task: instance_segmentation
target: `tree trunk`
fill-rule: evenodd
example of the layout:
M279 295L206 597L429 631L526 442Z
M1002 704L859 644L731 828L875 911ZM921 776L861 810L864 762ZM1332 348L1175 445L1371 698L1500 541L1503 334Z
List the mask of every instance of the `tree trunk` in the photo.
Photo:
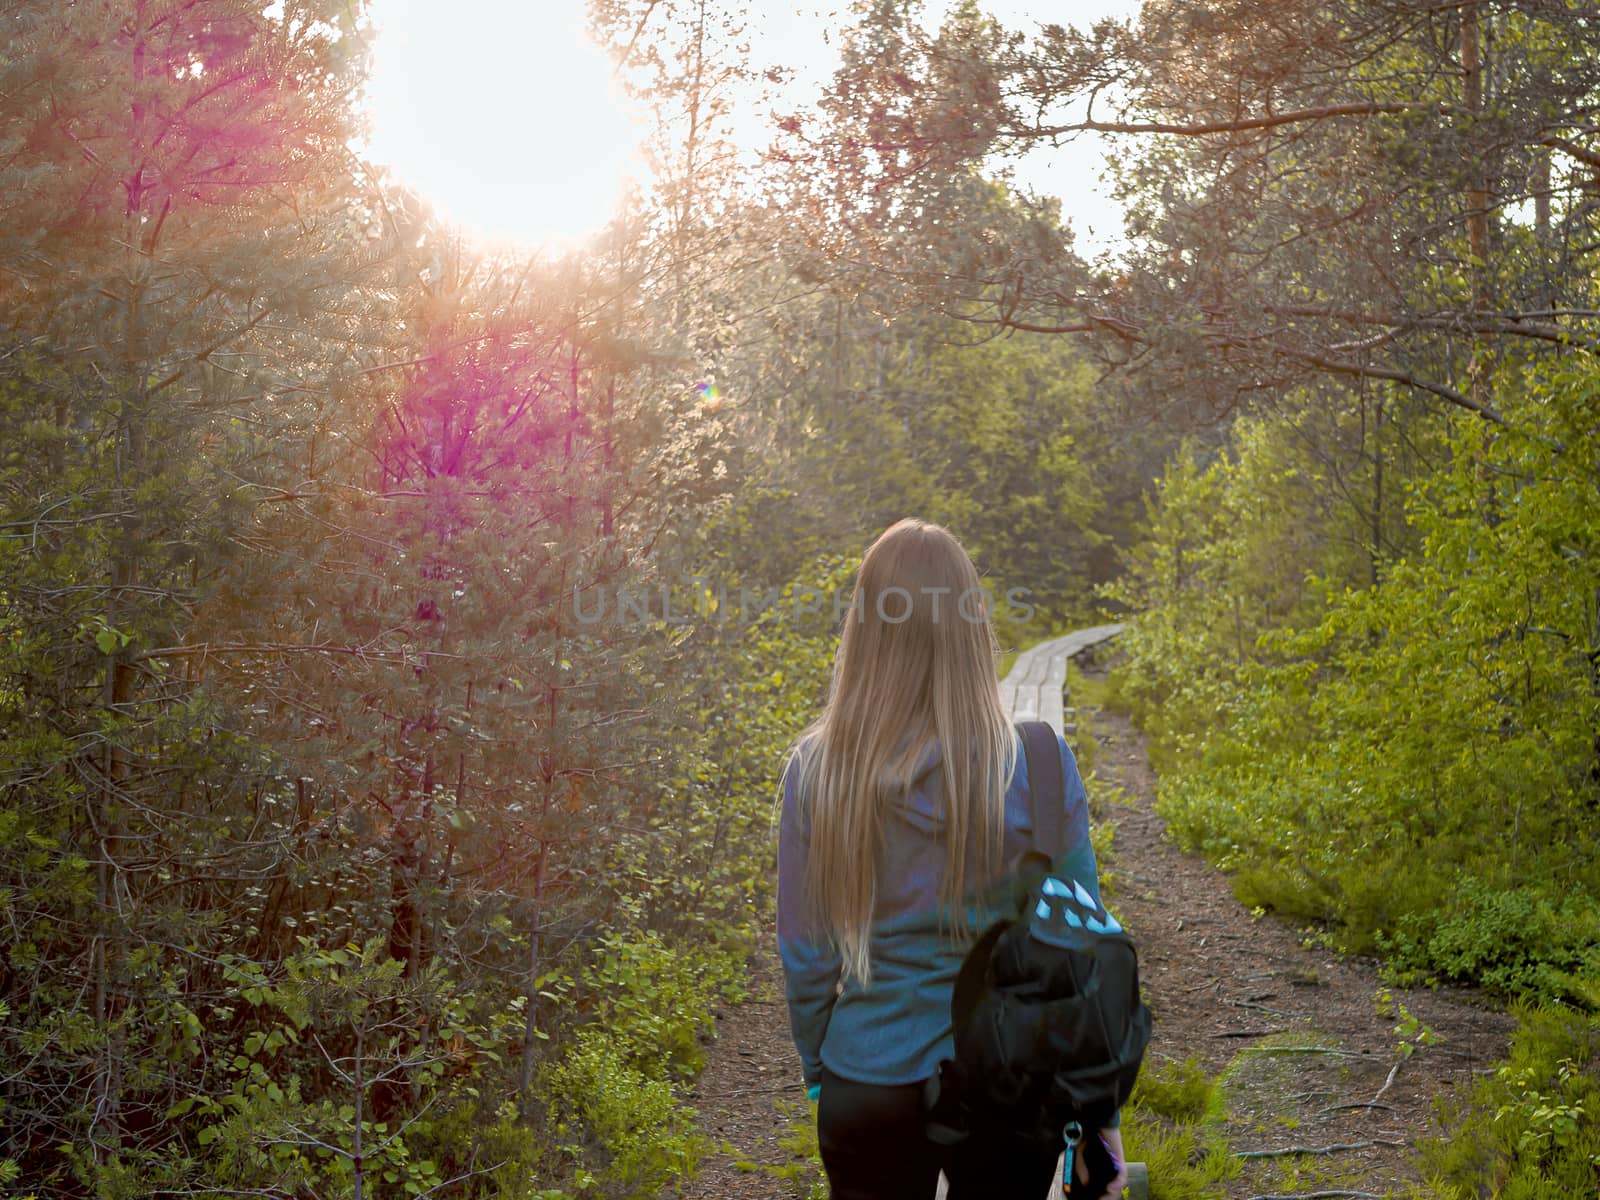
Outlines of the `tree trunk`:
M1482 158L1469 147L1469 183L1465 201L1473 313L1477 316L1492 308L1489 281L1489 197ZM1480 48L1479 0L1470 0L1461 7L1460 44L1460 63L1463 80L1464 107L1476 118L1483 108L1483 67ZM1488 337L1481 331L1474 334L1471 366L1469 370L1469 392L1479 404L1487 403Z

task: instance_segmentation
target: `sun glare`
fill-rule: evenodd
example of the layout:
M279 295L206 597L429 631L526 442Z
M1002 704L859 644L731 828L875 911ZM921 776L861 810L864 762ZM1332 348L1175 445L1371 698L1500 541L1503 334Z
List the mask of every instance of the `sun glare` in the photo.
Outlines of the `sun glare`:
M628 177L643 178L645 170L636 150L644 131L611 81L610 63L583 31L584 0L375 0L371 10L378 34L368 100L373 132L366 152L426 198L441 214L480 240L529 246L570 246L599 230L615 211Z

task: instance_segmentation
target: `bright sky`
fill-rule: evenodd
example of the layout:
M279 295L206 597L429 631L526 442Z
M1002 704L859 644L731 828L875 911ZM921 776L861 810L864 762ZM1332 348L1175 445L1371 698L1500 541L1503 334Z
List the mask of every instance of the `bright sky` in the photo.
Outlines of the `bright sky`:
M634 149L644 134L610 80L610 64L601 50L585 38L583 0L376 0L370 7L379 33L369 91L372 132L367 153L421 193L444 215L480 239L533 245L576 242L601 227L619 201L625 176L643 177L645 170Z
M367 152L427 197L442 213L478 238L534 246L574 245L602 226L621 197L626 177L642 178L645 171L634 149L645 129L610 80L610 63L583 35L584 0L373 0L372 13L380 33L370 91L373 132ZM1104 164L1101 143L1083 137L1067 148L1033 150L1016 171L1020 184L1061 198L1082 250L1092 253L1120 245L1121 217L1097 178ZM748 31L756 66L780 64L797 69L793 92L797 107L830 75L837 58L837 38L830 44L816 6L757 5ZM985 0L984 7L1009 27L1029 30L1043 20L1087 24L1105 15L1132 15L1140 0Z

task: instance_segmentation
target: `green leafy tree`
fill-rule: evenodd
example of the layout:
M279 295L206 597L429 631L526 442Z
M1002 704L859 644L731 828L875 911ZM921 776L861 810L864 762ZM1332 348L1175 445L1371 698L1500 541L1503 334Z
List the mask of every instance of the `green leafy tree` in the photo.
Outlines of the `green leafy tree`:
M0 131L4 141L3 327L5 665L0 690L8 947L0 981L13 1013L3 1040L7 1078L6 1144L32 1185L128 1188L130 1164L169 1141L164 1115L192 1072L217 947L239 930L249 880L271 873L280 838L260 753L237 717L199 687L195 659L172 653L249 531L254 463L264 443L296 437L322 394L317 386L371 329L358 292L368 269L365 196L348 172L349 96L359 80L362 41L347 6L295 4L278 20L244 3L137 4L127 9L22 4L9 14Z
M819 253L842 276L884 269L971 317L978 299L994 324L1083 335L1106 363L1139 367L1147 406L1194 425L1311 379L1390 381L1433 401L1504 421L1485 387L1492 356L1593 340L1591 175L1597 158L1585 116L1596 87L1593 23L1581 9L1537 0L1463 3L1420 13L1409 3L1192 4L1174 0L1146 3L1137 21L1102 21L1086 31L1045 23L1028 35L1002 30L971 5L959 7L936 34L924 32L917 4L888 0L858 7L841 70L814 118L793 120L787 185L808 199ZM1121 177L1133 246L1115 266L1090 272L1067 256L1039 254L1036 222L1020 230L954 221L940 197L985 162L1004 164L1026 148L1092 133L1124 134ZM941 236L957 246L928 254Z

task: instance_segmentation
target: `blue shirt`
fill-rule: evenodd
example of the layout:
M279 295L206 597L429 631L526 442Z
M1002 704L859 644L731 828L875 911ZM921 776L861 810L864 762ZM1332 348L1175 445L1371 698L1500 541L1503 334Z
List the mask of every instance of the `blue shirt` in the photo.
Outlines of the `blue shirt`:
M906 803L886 815L869 945L872 976L868 989L852 979L841 988L842 958L827 933L806 927L805 891L810 821L795 797L795 770L786 770L779 833L777 942L784 973L791 1030L807 1085L818 1083L824 1064L834 1075L864 1083L890 1085L918 1082L936 1073L939 1060L953 1055L950 996L967 945L954 943L939 926L940 892L946 856L934 769L941 760L937 742L924 753ZM1097 868L1089 836L1086 793L1070 746L1057 734L1063 769L1065 818L1060 846L1033 845L1026 760L1018 733L1017 768L1006 794L1003 861L1009 869L1030 848L1049 854L1056 875L1081 882L1099 900ZM1005 873L970 890L967 928L977 933L1007 913L1013 897Z

